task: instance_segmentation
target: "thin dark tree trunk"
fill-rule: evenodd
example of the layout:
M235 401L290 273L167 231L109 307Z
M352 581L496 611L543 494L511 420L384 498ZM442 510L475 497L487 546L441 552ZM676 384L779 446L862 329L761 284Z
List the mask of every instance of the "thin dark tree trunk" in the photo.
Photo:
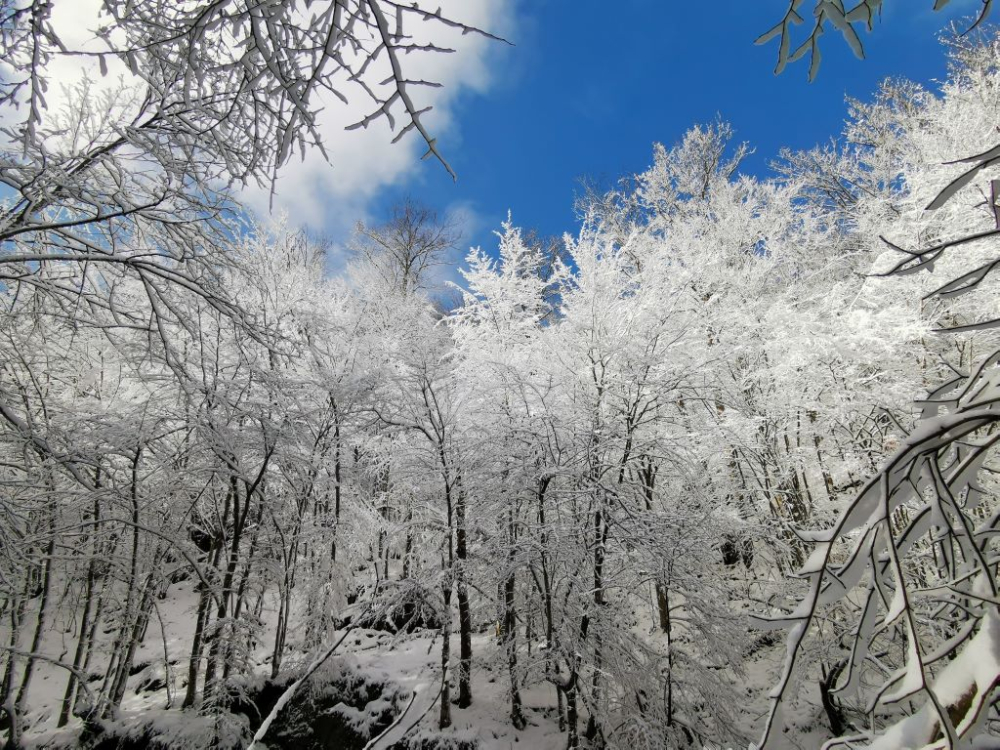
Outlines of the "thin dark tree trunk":
M413 536L413 531L412 527L413 521L413 514L412 505L408 505L406 519L405 541L402 574L402 578L407 579L411 577L412 570Z
M95 492L91 514L94 526L91 554L88 564L82 618L73 663L74 670L70 672L57 726L61 727L66 725L75 706L78 683L77 675L85 669L89 659L96 622L100 615L101 601L103 593L95 598L97 578L97 557L100 551L100 544L98 537L101 521L101 509L99 495ZM94 485L96 491L102 486L102 475L100 467L95 470Z
M467 542L466 519L466 497L463 489L459 484L455 508L456 557L457 561L456 583L459 617L459 634L460 648L459 671L459 695L457 704L459 708L468 708L472 703L471 678L471 667L472 657L471 634L472 627L470 603L466 583Z
M20 750L22 746L20 742L20 720L19 713L12 699L8 698L9 699L0 705L0 709L7 713L9 722L8 733L8 739L4 746L4 750Z
M447 580L443 586L442 592L444 603L444 612L442 617L441 630L442 639L441 656L442 687L440 696L439 729L445 729L451 726L452 722L451 713L450 684L450 659L451 609L451 583L450 576L446 576Z
M73 662L74 669L69 675L60 713L57 723L57 727L62 727L66 725L71 714L75 701L77 685L77 674L83 661L90 625L96 578L94 568L94 561L92 557L88 566L82 617Z
M546 645L545 674L546 678L550 679L552 671L552 657L555 652L552 587L548 567L548 534L546 529L545 497L547 488L551 481L551 477L544 477L539 480L536 496L537 502L537 520L540 531L539 544L540 553L541 589L545 622ZM560 731L566 731L566 715L564 703L564 691L557 686L557 707L559 727Z
M299 532L297 527L293 533L292 547L285 561L285 570L280 593L278 620L276 628L274 648L272 654L272 664L271 673L272 679L276 678L280 671L287 634L287 629L291 604L291 593L294 585L295 571L297 560L297 539Z
M238 479L235 475L230 478L230 494L233 504L232 531L216 614L217 630L212 639L206 669L204 691L204 699L210 699L214 694L220 667L224 668L224 663L228 657L228 634L222 632L221 627L231 610L233 603L233 584L239 560L239 550L252 496L252 491L248 482L244 482L246 491L241 513L240 492Z
M595 513L594 520L595 547L594 554L594 590L593 599L595 615L599 620L594 637L594 667L592 679L592 700L593 708L590 714L584 736L599 746L603 746L603 732L598 714L600 707L602 684L603 657L600 625L601 611L605 603L603 574L609 526L604 505Z
M250 581L259 541L260 530L264 504L259 502L253 523L253 528L244 566L240 574L240 580L237 590L234 612L234 618L239 618L246 600L246 596Z
M138 576L140 537L139 470L142 453L142 446L138 445L135 450L131 463L130 501L131 505L132 540L125 606L121 624L116 635L102 685L99 713L103 717L112 703L108 700L116 691L124 654L128 647L126 635L131 629L134 619L137 615L135 609L135 595L139 588Z
M661 587L662 595L661 623L667 638L667 678L665 688L666 694L665 701L667 717L667 726L673 726L673 679L672 668L673 664L672 641L671 624L669 602L669 591L665 585Z
M10 649L7 653L7 662L3 678L0 682L0 704L7 712L13 723L15 719L15 692L14 688L17 666L17 650L26 607L26 603L30 589L29 578L25 576L23 589L20 596L15 595L9 611L10 627Z
M210 620L212 599L208 581L202 580L199 586L200 596L195 630L189 662L187 686L182 708L189 708L196 705L198 697L197 688L206 637L205 636ZM215 538L212 543L210 551L212 570L217 570L220 563L223 546L222 540ZM227 518L229 510L228 499L224 507L223 522Z
M130 632L125 644L125 649L119 661L117 673L108 700L108 710L115 710L119 707L125 693L128 678L134 661L135 653L145 634L154 602L156 583L156 564L159 560L160 555L158 549L154 557L153 572L148 575L143 586L136 613Z
M210 605L210 597L208 588L203 582L200 587L199 603L197 613L196 624L188 666L188 677L185 695L181 708L184 709L194 707L197 701L197 686L198 682L206 622Z
M339 526L341 511L341 496L342 468L341 453L342 449L341 436L341 418L335 402L331 397L331 403L333 407L335 422L334 434L335 440L334 465L334 521L331 545L331 561L335 562L337 558L337 536L339 532Z
M258 543L261 521L263 514L264 503L258 503L258 509L254 519L250 543L246 555L246 560L240 575L240 580L237 589L233 611L233 619L239 621L245 602ZM232 663L228 660L224 664L223 677L225 681L230 675ZM247 643L247 648L252 651L253 643L251 638L251 642Z
M219 627L235 608L234 583L239 560L239 553L254 497L260 495L258 502L264 503L265 476L276 446L265 443L265 450L261 464L253 480L243 479L243 502L241 507L240 498L240 482L236 475L230 476L230 488L226 498L231 497L233 510L232 517L232 535L229 546L227 563L218 600L217 619ZM210 647L205 677L204 698L211 698L215 691L220 665L225 671L225 665L229 658L229 636L217 629ZM231 463L235 464L234 458Z
M647 512L652 512L655 493L655 482L658 470L652 459L648 457L644 457L641 463L639 473ZM668 595L664 580L657 580L654 587L655 591L659 624L661 631L669 634L669 624Z
M454 513L452 498L452 488L442 447L440 456L443 463L443 473L445 493L447 528L447 548L448 552L447 567L442 593L444 603L441 626L442 640L441 656L442 688L440 701L439 728L444 729L452 725L450 701L450 645L452 609L451 604L455 557L453 529Z
M526 725L522 707L522 701L519 688L519 678L517 668L517 648L516 583L515 557L516 551L516 529L513 510L508 510L508 538L509 542L507 566L507 575L504 583L503 594L504 607L503 640L507 655L509 677L510 681L511 723L518 730L524 729Z
M55 545L56 517L56 509L53 502L49 512L49 539L46 546L45 557L42 568L42 588L37 617L29 655L27 660L15 703L18 712L23 714L36 660L34 654L39 653L42 639L47 622L48 609L52 580L52 568Z
M289 588L287 579L283 585L279 601L279 607L278 618L275 630L275 638L272 652L271 667L271 676L272 680L276 678L280 672L286 637L289 599Z
M567 750L578 750L580 746L578 731L577 681L577 676L575 672L571 677L568 686L560 692L565 693L566 705L566 720L567 742Z
M87 636L85 653L82 665L80 669L81 673L85 674L89 674L90 667L94 651L97 629L102 618L108 585L108 579L104 578L101 584L90 625L89 632ZM96 708L92 706L91 709Z

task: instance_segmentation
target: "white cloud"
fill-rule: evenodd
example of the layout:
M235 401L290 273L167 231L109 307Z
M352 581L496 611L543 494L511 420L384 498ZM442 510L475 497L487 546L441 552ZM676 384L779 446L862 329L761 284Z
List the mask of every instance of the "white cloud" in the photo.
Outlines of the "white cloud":
M99 24L100 0L58 0L53 6L51 22L59 38L70 52L87 52L102 51L107 48L92 32ZM85 74L96 80L102 78L98 59L74 54L54 54L43 72L48 87L44 94L46 110L41 113L44 121L47 112L57 112L67 103L64 91L79 83ZM22 105L17 109L6 107L0 111L0 124L13 125L24 121L27 115L26 92L22 91L21 99ZM108 58L108 81L117 81L120 75L130 76L126 67L116 60ZM0 69L5 78L19 77L5 61L0 61Z
M409 181L422 169L443 169L442 165L419 161L427 146L415 131L407 134L399 143L391 144L394 134L383 117L365 129L346 131L345 127L360 120L374 108L371 101L357 90L347 106L332 97L318 122L330 159L326 163L318 152L308 152L305 161L294 159L281 170L272 207L287 212L293 222L342 241L358 220L372 221L368 208L383 189ZM412 23L406 30L419 40L457 49L455 54L415 53L402 59L408 78L434 81L443 85L439 88L414 87L410 89L418 107L435 107L423 120L447 159L449 136L456 129L454 105L458 96L467 91L484 92L492 82L488 62L492 50L498 43L473 34L465 35L432 22ZM433 11L440 6L443 15L498 34L510 34L512 5L501 0L434 0ZM266 212L272 203L268 191L255 188L244 191L243 198L259 212ZM388 67L383 67L370 78L378 81L388 76ZM400 110L396 108L397 130L402 124Z
M317 123L330 160L326 162L316 148L307 153L304 162L295 157L281 170L273 199L268 189L246 188L240 197L261 215L273 209L287 215L291 225L303 225L334 242L334 260L337 246L343 244L357 220L372 221L370 206L383 189L409 181L422 169L442 169L441 165L419 160L427 146L415 131L407 134L398 144L391 144L394 134L383 117L364 129L349 131L344 129L369 114L375 105L358 87L347 86L343 91L350 95L347 106L330 94ZM450 136L456 132L455 103L464 92L484 92L491 84L490 56L500 44L475 34L463 34L438 23L412 20L404 30L418 42L456 49L455 54L413 53L402 57L407 77L440 83L442 88L410 87L417 107L434 106L422 120L447 158ZM511 36L516 5L508 0L422 0L421 5L432 12L440 7L442 15L501 36ZM60 36L71 50L101 51L105 48L93 31L101 22L101 0L56 0L52 20ZM56 56L49 67L48 109L55 110L64 102L61 90L78 82L85 71L95 80L101 80L97 59L72 56ZM108 86L130 73L121 62L108 57L109 74L104 80ZM367 82L371 85L388 77L389 69L384 54L379 65L372 66ZM395 110L397 129L404 124L399 108Z

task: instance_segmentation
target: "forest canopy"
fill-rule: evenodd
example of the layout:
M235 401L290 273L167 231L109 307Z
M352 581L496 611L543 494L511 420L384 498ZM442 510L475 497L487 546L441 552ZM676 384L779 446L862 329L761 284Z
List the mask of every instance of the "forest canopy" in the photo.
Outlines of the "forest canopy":
M890 79L867 101L850 100L842 137L820 148L781 151L767 177L744 172L749 149L722 118L693 126L673 144L653 144L649 167L579 201L580 226L555 242L507 219L491 247L467 252L453 306L428 294L431 273L461 241L452 221L413 198L380 223L360 218L345 273L328 274L324 244L282 219L256 216L238 201L241 184L271 185L294 152L322 159L315 91L371 103L359 126L398 117L397 136L418 136L449 171L415 92L434 83L408 77L407 56L445 53L411 30L427 24L491 36L451 14L387 0L186 3L103 0L102 48L79 56L130 71L110 88L85 76L49 107L47 64L66 52L46 2L0 3L2 133L0 227L0 735L9 747L294 747L429 748L502 746L604 748L777 747L973 747L1000 734L996 451L1000 383L996 270L1000 215L1000 34L980 20L945 41L950 73L937 88ZM815 75L821 31L831 24L860 52L856 25L871 24L882 3L818 2L811 36L791 44L804 2L793 0L783 21L760 39L777 40L779 67L810 54Z

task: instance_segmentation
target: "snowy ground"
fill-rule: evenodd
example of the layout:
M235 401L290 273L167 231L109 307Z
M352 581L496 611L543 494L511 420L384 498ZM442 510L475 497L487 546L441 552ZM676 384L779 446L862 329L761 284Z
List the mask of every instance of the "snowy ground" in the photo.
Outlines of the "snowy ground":
M541 686L522 691L527 728L519 733L510 727L508 687L503 677L490 668L482 668L473 672L473 705L467 709L452 708L453 726L449 732L463 738L476 739L483 750L507 750L515 744L540 750L554 750L565 747L565 735L559 731L554 715L555 697L554 689L549 686ZM385 737L377 747L388 747L406 731L436 730L438 708L436 701L440 686L440 642L434 635L426 633L408 637L390 648L382 649L370 646L372 635L369 631L354 640L348 650L350 657L366 675L394 682L417 692L418 698L396 730ZM484 634L473 637L473 649L478 656L495 650L495 638ZM418 726L414 726L414 720L422 716ZM488 658L479 661L496 661Z
M467 709L452 708L453 727L448 732L464 739L475 739L483 750L509 750L515 747L555 750L565 747L566 737L557 727L555 688L543 683L521 688L527 727L519 732L510 726L508 682L494 633L489 631L474 635L473 705ZM373 680L390 682L416 694L405 716L372 750L386 747L408 735L436 732L440 681L440 640L437 632L425 631L399 636L368 630L352 631L333 659L341 660ZM192 581L173 584L166 599L157 602L157 608L137 657L122 706L122 718L138 720L147 714L177 707L183 696L187 673L187 655L193 635L197 597ZM74 718L66 729L55 730L66 681L66 671L51 663L38 662L28 701L25 741L34 748L72 746L80 723ZM784 648L781 633L775 643L756 652L745 665L747 705L741 706L749 736L755 736L766 709L766 690L773 684ZM788 748L816 748L825 737L826 726L815 681L802 685L794 712L787 718L791 730L786 737ZM46 635L40 651L70 661L76 641L76 624L55 620ZM91 689L98 689L105 665L104 655L116 634L104 631L90 667ZM260 674L269 674L269 644L262 644L256 655ZM285 667L308 663L309 655L289 653ZM32 632L34 615L29 611L23 633ZM453 637L453 660L457 659L457 639ZM297 642L301 634L291 631L290 642ZM265 609L265 621L273 617L273 611ZM0 628L0 640L8 635ZM152 682L156 689L143 689Z
M187 655L194 632L197 597L192 581L171 585L167 599L157 602L157 610L138 653L121 707L123 719L179 706L186 685ZM417 694L403 721L378 744L384 747L401 738L403 733L435 729L438 712L436 702L440 686L440 642L437 633L423 631L412 635L395 637L380 632L355 630L332 659L345 660L370 678L393 682ZM514 744L545 750L564 747L565 741L554 720L555 693L550 686L533 687L522 691L528 727L519 733L509 727L507 687L502 674L494 674L495 636L481 634L474 636L473 645L479 667L473 674L475 704L466 710L452 706L453 733L464 738L476 738L482 748L509 748ZM66 729L55 730L67 677L65 670L49 662L38 662L27 702L25 742L38 748L72 744L80 723L74 718ZM76 640L75 623L55 621L45 635L40 651L63 660L71 659ZM106 662L106 652L115 634L103 631L89 671L92 677L91 689L98 689ZM261 673L268 673L269 645L263 643L258 653ZM23 633L30 633L34 626L34 613L28 610ZM288 666L306 662L305 655L289 655ZM143 689L142 685L154 682L166 685L157 689ZM0 628L0 640L9 635Z

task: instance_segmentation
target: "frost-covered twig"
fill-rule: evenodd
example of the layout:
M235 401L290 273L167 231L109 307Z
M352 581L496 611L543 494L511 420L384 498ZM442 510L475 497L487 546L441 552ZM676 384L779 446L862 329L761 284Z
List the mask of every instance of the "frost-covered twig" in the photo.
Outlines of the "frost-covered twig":
M885 635L902 648L902 667L882 677L868 712L923 695L926 700L920 711L868 736L871 748L920 747L955 747L974 730L1000 683L1000 662L992 657L998 646L996 557L988 544L995 534L998 515L978 512L989 492L980 482L988 460L1000 439L1000 350L981 358L974 370L939 387L921 402L921 421L828 531L801 534L804 540L817 545L799 574L810 581L809 592L792 613L771 621L791 625L783 674L770 696L772 704L762 743L766 747L780 734L778 718L807 638L821 608L845 600L862 581L866 590L851 637L851 653L836 692L857 689L876 640ZM992 229L944 242L917 253L898 249L907 256L889 272L898 276L932 265L946 251L961 244L992 239L998 234ZM958 275L927 296L948 299L977 289L998 263L993 261ZM911 580L918 572L908 560L927 548L941 554L940 585L915 586ZM929 207L940 208L956 193L954 180ZM994 321L945 329L948 333L989 328ZM946 658L951 660L943 670L935 671ZM917 609L926 600L931 610Z

